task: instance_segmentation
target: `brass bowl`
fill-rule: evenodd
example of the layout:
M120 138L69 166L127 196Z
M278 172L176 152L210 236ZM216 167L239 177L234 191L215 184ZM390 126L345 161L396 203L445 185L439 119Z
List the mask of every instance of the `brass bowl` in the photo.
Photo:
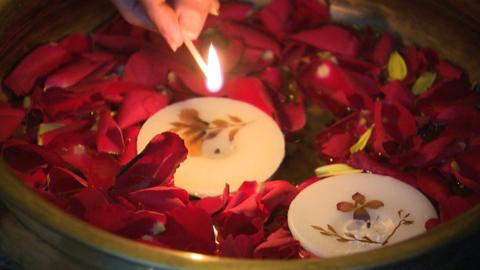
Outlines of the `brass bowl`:
M438 259L449 260L437 250L448 245L478 234L480 226L480 205L455 219L413 239L369 252L328 259L286 260L243 260L222 258L149 246L117 236L91 226L65 213L37 195L13 176L2 161L0 163L0 199L27 229L27 234L19 227L17 222L11 222L13 230L4 232L8 226L0 222L0 244L8 250L17 250L16 254L25 254L20 261L24 269L86 269L156 269L177 268L200 269L342 269L376 268L394 265L400 268L426 265L425 258L432 258L439 253ZM371 25L374 29L393 33L407 43L413 42L436 49L442 57L459 64L467 70L472 81L480 81L480 58L478 54L480 21L464 18L443 2L425 0L411 1L375 0L332 0L333 19L337 22L362 26ZM49 41L56 40L66 34L80 32L87 33L111 17L115 11L108 1L82 0L0 0L0 31L1 35L0 56L0 78L4 76L23 55L36 46ZM0 215L0 221L5 217L11 215ZM38 242L27 242L32 239ZM26 248L19 252L18 248Z

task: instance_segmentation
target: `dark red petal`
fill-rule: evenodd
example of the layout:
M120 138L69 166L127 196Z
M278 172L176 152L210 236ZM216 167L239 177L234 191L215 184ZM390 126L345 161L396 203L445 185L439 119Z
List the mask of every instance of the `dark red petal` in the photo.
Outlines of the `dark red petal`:
M393 49L394 43L393 39L390 35L386 34L382 34L377 43L376 44L371 56L371 60L376 64L382 66L386 64L388 60Z
M131 53L136 51L140 49L144 42L143 40L134 37L122 35L96 33L92 35L93 42L97 45L99 45L109 50L118 52L127 53Z
M225 2L227 3L222 3L219 13L219 17L224 20L228 20L239 21L243 22L250 14L253 10L254 6L253 5L249 3L231 2Z
M394 102L398 102L408 109L413 109L415 105L414 97L403 81L394 80L381 87L381 90L385 96L385 99L391 103Z
M246 235L241 234L236 236L228 235L225 240L221 243L219 253L220 256L230 257L237 258L252 258L254 249L254 244L252 238Z
M390 165L381 163L363 151L359 151L351 155L347 161L347 164L355 168L361 169L375 173L383 175L390 176L411 185L416 186L416 178L409 174L405 173Z
M158 186L156 187L148 188L128 193L127 198L134 203L140 208L153 211L164 213L172 210L178 207L183 207L187 205L189 200L188 192L183 189L172 187Z
M197 207L204 209L205 211L211 215L214 215L225 207L227 202L229 198L229 188L228 183L225 187L224 192L221 196L210 197L206 197L201 199L197 201L192 201L191 203Z
M330 17L330 12L329 7L326 1L308 0L295 0L297 1L292 1L294 5L294 9L291 15L291 19L294 25L294 30L316 27L328 21Z
M10 137L21 124L25 116L24 110L15 108L6 103L0 103L0 122L2 126L0 130L0 142L5 140Z
M80 34L72 34L74 35L69 35L59 41L58 45L71 52L79 54L87 51L91 49L92 47L92 43L90 38L84 35Z
M148 85L153 87L159 85L164 85L166 82L168 70L168 65L165 64L165 56L159 51L155 49L148 47L144 47L139 51L131 55L126 64L124 69L123 78L125 81Z
M153 236L163 232L166 226L167 218L164 214L156 212L144 210L140 210L132 214L127 222L126 226L115 232L121 235L133 239L139 239L146 236Z
M10 140L5 142L2 148L2 156L6 163L12 168L17 171L24 173L32 173L38 169L44 169L50 166L60 166L64 164L59 157L53 152L43 147L36 145L27 143L23 141L19 140Z
M269 115L274 117L275 111L273 104L269 96L262 83L258 78L254 77L234 77L229 79L226 83L224 87L224 91L228 97L234 99L246 102L260 109Z
M265 242L263 242L255 248L254 255L255 258L270 259L279 259L298 258L301 248L299 242L293 238L289 232L281 228L269 235Z
M28 54L14 69L4 80L4 84L9 88L17 95L27 95L32 90L37 79L46 75L53 71L71 59L70 53L63 48L52 44L47 44L36 49Z
M263 240L264 236L263 223L263 219L258 217L248 217L244 215L240 214L233 213L229 213L223 221L220 233L224 239L230 235L234 236L243 235L247 235L251 239L253 244L257 244Z
M448 80L460 79L462 77L463 73L462 69L456 66L445 60L440 60L435 66L435 68L440 75L444 78Z
M480 202L480 198L477 194L465 197L457 196L451 196L440 202L440 219L442 223L450 220L456 217L465 212Z
M292 7L291 0L277 0L270 3L270 4L260 10L256 15L266 30L270 32L275 35L278 39L282 39L286 34L288 30L286 24L288 21L289 17Z
M479 162L480 158L480 148L476 148L467 151L455 157L455 165L452 166L452 170L458 181L470 188L476 191L480 191L480 166Z
M416 174L417 179L416 183L418 188L430 198L438 202L442 201L448 197L450 193L448 184L445 180L439 173L425 171L421 171Z
M49 123L45 123L42 125L49 126L49 125L54 126L59 126L51 131L43 132L38 134L38 143L42 145L47 145L58 136L62 136L62 134L69 133L74 133L76 132L81 133L90 129L94 122L90 120L66 119L65 120Z
M65 168L59 167L53 167L48 174L48 190L54 194L59 195L63 194L67 194L79 191L83 188L87 187L87 182L82 178L69 170Z
M178 207L171 211L167 216L166 231L155 238L158 241L168 246L168 247L182 250L207 254L212 254L215 250L215 239L213 229L213 223L209 215L202 209L194 207Z
M168 102L168 97L165 95L154 91L140 90L135 91L127 93L118 113L117 119L119 126L123 129L127 127L142 121L146 119L159 110L166 106Z
M187 156L187 151L181 138L177 134L166 132L156 136L137 157L124 167L121 174L117 179L116 188L122 191L128 192L169 183L176 169L179 165Z
M98 123L97 132L97 148L98 152L103 152L118 155L122 154L124 150L125 146L122 131L118 125L112 117L112 113L108 110L103 110L100 114L100 118Z
M420 106L427 104L431 104L448 103L461 99L467 96L471 93L471 86L467 81L459 79L460 80L453 80L440 83L432 87L420 96L418 101Z
M47 115L52 120L72 115L90 114L90 112L103 106L105 101L96 98L90 93L76 93L69 90L64 89L60 88L50 88L42 93L41 101L44 110Z
M88 222L94 225L109 231L117 231L125 226L129 220L131 215L131 210L122 205L110 203L106 194L99 190L91 188L84 188L73 198L83 206L84 211L83 218Z
M317 140L317 151L322 155L328 159L332 158L337 161L344 160L349 154L349 150L351 146L355 143L355 139L349 134L337 134L333 135L325 141L321 140Z
M310 30L306 30L293 35L289 37L296 41L305 43L318 49L332 52L349 56L356 56L358 52L359 42L358 38L352 33L348 30L342 27L334 25L329 25L319 28Z
M240 38L247 45L254 48L272 51L276 56L280 56L280 47L278 43L272 38L269 35L249 26L243 24L232 22L224 22L220 27L222 32L228 36Z

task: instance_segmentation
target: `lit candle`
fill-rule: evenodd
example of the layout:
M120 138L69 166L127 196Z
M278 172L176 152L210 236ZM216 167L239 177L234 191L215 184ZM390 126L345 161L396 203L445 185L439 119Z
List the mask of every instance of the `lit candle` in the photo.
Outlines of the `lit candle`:
M231 191L235 191L246 180L265 181L275 172L283 159L285 144L283 134L274 120L268 115L254 106L247 103L226 98L210 97L202 97L175 103L168 106L151 116L141 128L137 141L137 151L141 152L152 138L157 134L167 131L176 132L184 141L189 152L187 159L180 165L174 176L175 185L185 189L191 194L201 197L220 195L228 182ZM207 82L208 89L213 92L221 89L223 81L220 65L215 49L211 46L209 51L208 64L206 68Z
M413 237L426 231L425 226L426 221L432 218L437 218L436 211L428 199L419 191L413 187L391 177L365 173L333 176L316 182L298 194L291 204L288 213L288 224L292 234L306 250L320 257L327 257L338 256L377 248Z

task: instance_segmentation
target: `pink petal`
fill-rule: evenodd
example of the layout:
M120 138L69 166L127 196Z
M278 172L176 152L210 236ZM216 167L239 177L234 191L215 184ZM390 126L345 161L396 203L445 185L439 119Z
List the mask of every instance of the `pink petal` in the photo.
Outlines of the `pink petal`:
M67 62L70 61L71 57L70 53L61 47L52 44L48 44L40 47L29 53L14 69L4 80L4 84L9 88L17 95L26 95L30 93L33 88L36 81L40 78L48 74Z

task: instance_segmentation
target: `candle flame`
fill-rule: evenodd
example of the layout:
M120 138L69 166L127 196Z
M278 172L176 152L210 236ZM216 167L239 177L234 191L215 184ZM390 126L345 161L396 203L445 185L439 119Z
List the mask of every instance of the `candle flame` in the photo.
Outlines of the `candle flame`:
M206 74L207 80L207 88L212 92L217 92L222 88L223 84L223 75L221 70L220 61L217 53L213 45L211 44L209 48L207 68Z

